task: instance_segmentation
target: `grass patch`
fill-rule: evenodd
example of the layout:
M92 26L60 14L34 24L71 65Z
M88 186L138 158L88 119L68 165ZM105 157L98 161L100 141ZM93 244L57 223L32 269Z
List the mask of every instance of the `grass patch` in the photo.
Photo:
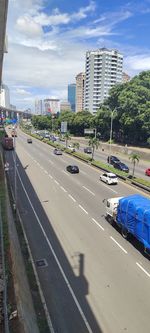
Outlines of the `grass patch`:
M112 166L99 161L92 161L92 163L91 164L100 168L105 171L111 172L116 174L117 175L122 177L126 179L128 177L128 173L126 173L122 171L118 170Z
M93 159L91 157L86 155L86 154L79 152L73 152L72 155L80 158L85 161L90 161Z
M131 181L133 181L137 183L141 184L145 186L150 187L150 181L143 179L139 178L135 178Z

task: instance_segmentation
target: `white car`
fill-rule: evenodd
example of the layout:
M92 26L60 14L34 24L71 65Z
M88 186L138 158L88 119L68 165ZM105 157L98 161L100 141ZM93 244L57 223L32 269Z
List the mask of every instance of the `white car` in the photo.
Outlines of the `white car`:
M112 173L108 172L103 173L100 177L100 180L104 182L105 182L105 183L110 185L111 184L116 184L118 183L118 179L116 175Z
M69 149L73 152L75 152L77 150L73 147L71 146L73 145L69 145L68 148Z

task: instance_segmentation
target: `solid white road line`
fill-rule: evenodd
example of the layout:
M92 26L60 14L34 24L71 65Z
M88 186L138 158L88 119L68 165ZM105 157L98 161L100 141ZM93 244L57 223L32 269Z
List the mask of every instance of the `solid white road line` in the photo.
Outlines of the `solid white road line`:
M93 217L92 220L98 227L104 231L104 229Z
M62 186L59 187L66 193L68 191Z
M126 254L127 254L127 252L115 239L111 236L110 235L110 239L114 241L112 242L115 242L122 251Z
M87 214L89 213L79 204L79 207Z
M148 277L150 277L150 273L148 273L137 261L136 264Z
M46 233L36 212L34 208L26 190L23 183L20 175L18 171L17 169L17 171L18 177L20 181L20 182L28 200L36 218L39 225L44 236L51 251L53 255L61 273L64 280L70 292L81 316L89 333L93 333L91 328L78 301L72 288L70 284L68 279L67 278L59 260L53 248L51 243L48 238Z
M69 194L69 197L75 202L77 201Z
M94 194L91 190L84 186L82 186L82 187L94 196L95 196L95 192Z

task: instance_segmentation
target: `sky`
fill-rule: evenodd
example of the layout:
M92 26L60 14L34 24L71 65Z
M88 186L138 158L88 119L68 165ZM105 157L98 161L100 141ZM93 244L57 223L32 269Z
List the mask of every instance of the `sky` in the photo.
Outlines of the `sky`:
M25 110L29 108L34 111L34 104L36 99L41 99L53 97L59 98L63 100L67 99L67 87L69 83L74 83L76 75L85 70L85 56L87 50L95 50L102 47L117 49L124 55L124 71L132 77L140 72L144 70L150 70L150 0L135 0L131 1L121 0L30 0L9 0L9 4L7 21L8 53L4 56L3 75L3 82L8 85L10 92L11 104L16 105L18 110Z

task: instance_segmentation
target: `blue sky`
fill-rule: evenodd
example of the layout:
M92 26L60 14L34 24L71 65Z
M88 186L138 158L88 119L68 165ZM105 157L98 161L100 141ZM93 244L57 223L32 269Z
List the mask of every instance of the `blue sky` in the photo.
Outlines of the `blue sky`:
M3 82L9 86L11 95L11 103L15 104L18 109L23 109L30 108L34 111L34 103L35 99L41 99L51 97L57 97L64 101L67 97L67 87L68 83L75 82L75 76L85 68L85 54L87 50L105 47L118 49L124 56L124 71L133 76L141 71L150 69L150 41L149 37L150 27L150 0L139 1L139 0L130 1L120 0L77 0L73 1L63 0L9 0L9 8L7 24L8 44L8 53L5 57L3 72Z

